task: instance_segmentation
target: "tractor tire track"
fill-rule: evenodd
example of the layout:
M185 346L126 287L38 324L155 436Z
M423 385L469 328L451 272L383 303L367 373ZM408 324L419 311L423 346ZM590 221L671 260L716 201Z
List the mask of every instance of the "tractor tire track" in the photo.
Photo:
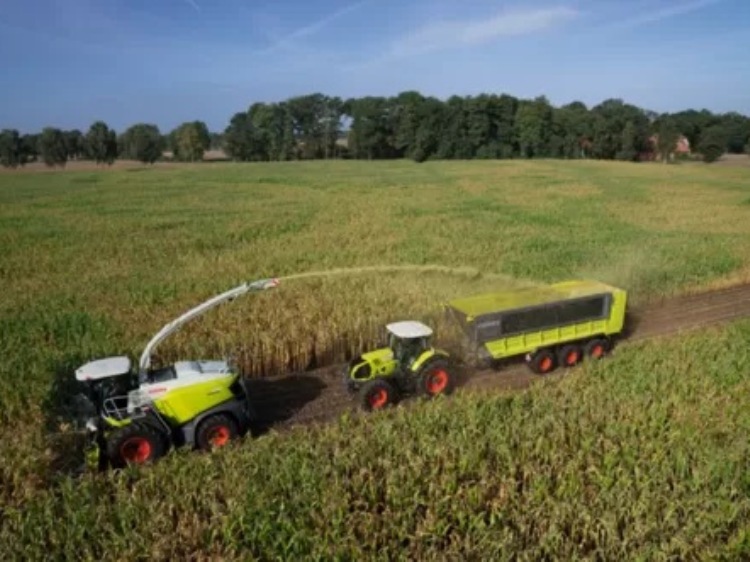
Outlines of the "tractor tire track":
M349 394L345 389L341 372L344 365L336 365L309 372L249 381L254 404L261 420L260 432L270 429L283 430L299 425L317 424L335 419L344 413L358 411L357 397ZM717 325L750 316L750 283L706 292L669 298L629 308L625 336L620 341L618 346L653 338L667 336ZM473 369L462 367L461 383L455 392L495 392L524 390L539 380L560 376L567 369L559 369L545 378L531 373L523 362L515 361L495 369Z

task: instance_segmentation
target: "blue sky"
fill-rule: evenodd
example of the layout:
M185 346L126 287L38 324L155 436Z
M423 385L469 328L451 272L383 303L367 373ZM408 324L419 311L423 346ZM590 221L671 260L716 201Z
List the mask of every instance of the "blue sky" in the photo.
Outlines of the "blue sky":
M657 112L703 107L718 112L735 110L750 116L750 0L444 0L1 0L0 5L0 128L13 127L29 133L48 125L85 130L93 121L101 118L119 131L136 122L153 122L166 131L186 120L203 119L212 131L224 130L232 114L257 101L277 101L296 95L317 92L338 96L393 95L412 88L441 98L485 92L506 93L527 98L545 94L555 106L579 99L590 106L613 96Z

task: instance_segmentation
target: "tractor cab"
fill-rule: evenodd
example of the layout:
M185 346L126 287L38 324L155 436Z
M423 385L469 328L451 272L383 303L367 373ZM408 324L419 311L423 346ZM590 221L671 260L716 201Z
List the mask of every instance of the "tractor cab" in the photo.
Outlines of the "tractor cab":
M385 327L388 333L388 346L392 352L395 360L402 368L408 369L415 360L424 352L431 348L430 340L433 332L431 328L420 322L416 321L402 321L389 324Z

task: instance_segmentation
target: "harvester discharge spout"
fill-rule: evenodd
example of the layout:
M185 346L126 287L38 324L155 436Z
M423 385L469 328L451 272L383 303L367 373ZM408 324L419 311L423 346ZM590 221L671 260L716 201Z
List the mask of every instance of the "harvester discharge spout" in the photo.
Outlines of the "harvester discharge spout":
M157 345L187 322L224 302L228 302L246 293L262 291L277 287L280 282L278 278L267 278L245 283L216 296L193 308L163 327L151 340L143 350L139 363L139 374L142 378L148 371L151 365L151 356Z

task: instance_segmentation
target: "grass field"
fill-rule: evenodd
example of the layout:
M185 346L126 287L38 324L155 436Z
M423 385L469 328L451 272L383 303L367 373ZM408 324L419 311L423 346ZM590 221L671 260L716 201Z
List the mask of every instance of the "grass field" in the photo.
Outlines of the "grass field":
M566 558L580 553L610 559L665 550L688 558L747 550L747 384L742 377L750 327L742 323L727 331L628 348L605 365L584 369L555 388L539 388L515 398L458 398L447 403L258 440L213 456L177 455L142 473L102 476L79 482L57 471L77 458L65 420L73 368L92 357L124 353L137 355L149 337L181 311L244 280L342 268L382 267L383 271L288 279L280 288L217 311L163 344L161 358L237 353L247 374L261 376L339 360L376 340L382 322L405 315L435 320L440 301L492 288L588 275L629 288L635 301L750 278L750 169L738 167L631 165L612 162L357 162L143 167L115 170L0 174L0 353L0 436L4 447L0 465L0 544L10 558L38 557L54 548L82 558L144 554L160 558L196 553L235 555L244 547L261 557L299 557L306 553L425 557L462 553L521 552L530 559L552 553ZM447 269L386 269L406 265Z

